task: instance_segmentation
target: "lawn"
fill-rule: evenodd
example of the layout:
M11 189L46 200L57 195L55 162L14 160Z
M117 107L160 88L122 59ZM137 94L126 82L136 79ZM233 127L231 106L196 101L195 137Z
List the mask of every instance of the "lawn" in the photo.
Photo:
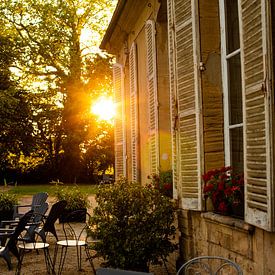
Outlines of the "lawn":
M10 193L16 194L20 196L27 195L32 195L39 192L46 192L50 194L48 195L54 195L55 188L57 188L53 185L47 184L42 184L40 185L24 185L10 186L6 187L2 186L1 185L0 190L6 190L8 189ZM82 185L78 185L78 186L83 193L94 194L98 187L98 185L94 185L80 184ZM62 187L69 186L75 186L73 185L62 185Z

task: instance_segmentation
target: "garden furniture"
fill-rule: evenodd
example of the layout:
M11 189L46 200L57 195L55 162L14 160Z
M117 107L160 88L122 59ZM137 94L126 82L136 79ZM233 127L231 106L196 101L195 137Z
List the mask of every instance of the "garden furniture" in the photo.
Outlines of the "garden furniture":
M45 241L46 243L46 237L48 233L52 233L55 238L57 242L58 240L58 238L55 227L55 223L59 217L60 217L64 210L67 204L67 201L63 200L61 200L52 205L52 206L49 213L44 222L43 226L40 226L35 229L35 234L39 235L44 243Z
M18 245L19 251L19 263L17 267L16 274L20 274L23 262L24 257L26 253L26 252L33 251L43 250L45 259L46 267L48 274L54 273L54 268L53 263L50 256L49 251L49 243L45 242L36 241L32 242L27 242L23 239L21 239L21 243Z
M87 233L86 231L88 227L88 222L91 216L83 209L81 210L77 210L70 213L66 219L66 222L62 223L62 227L64 235L64 239L57 241L55 248L53 264L55 265L57 257L58 249L61 246L61 251L58 269L57 274L61 274L63 269L66 258L68 248L75 248L77 253L77 260L78 270L81 270L81 249L84 248L87 258L91 265L93 271L95 274L95 270L92 259L93 259L90 253L89 245L87 241ZM77 217L86 215L87 217L85 222L79 223L73 222Z
M60 216L67 205L67 201L60 201L54 204L53 204L48 215L44 221L43 219L43 226L36 226L33 232L33 237L29 239L25 237L20 239L22 241L20 245L19 243L20 264L18 267L18 273L19 275L23 261L26 251L43 250L45 259L46 267L48 273L54 273L54 266L49 253L49 243L46 242L46 238L48 233L52 233L57 241L58 239L55 227L55 223ZM41 238L41 241L34 237L36 236ZM41 217L44 217L44 213L41 213Z
M44 192L40 192L33 195L31 204L27 205L16 205L14 206L14 210L13 219L19 218L23 216L23 214L18 210L21 208L30 208L30 210L34 210L35 211L37 207L41 205L46 202L46 201L48 197L48 193Z
M31 210L25 214L19 221L16 227L12 231L5 229L0 229L0 238L4 237L7 241L5 245L4 246L0 246L0 257L3 257L7 264L10 271L12 267L11 263L10 252L17 258L18 262L18 264L20 263L20 259L19 252L17 246L18 239L19 237L25 229L25 228L27 224L31 219L33 215L33 210Z
M216 256L201 256L192 259L188 261L180 267L177 273L177 275L182 275L195 274L199 275L206 274L216 275L227 274L234 275L234 274L238 275L242 275L243 273L239 265L232 261L228 259L222 257Z
M35 231L37 228L42 222L48 209L48 204L49 203L45 202L38 206L37 206L35 212L33 209L33 215L31 220L26 226L25 231L26 229L25 235L20 237L22 239L27 242L33 242L35 238ZM12 220L2 221L1 224L2 228L6 228L6 230L10 230L12 231L14 227L18 224L19 220L17 218L16 220ZM1 244L2 242L3 244L3 238L2 240Z

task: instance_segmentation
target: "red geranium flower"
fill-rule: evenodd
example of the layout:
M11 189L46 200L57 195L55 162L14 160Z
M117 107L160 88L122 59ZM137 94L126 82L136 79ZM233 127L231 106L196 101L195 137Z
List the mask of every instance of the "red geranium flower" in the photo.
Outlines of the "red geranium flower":
M238 203L242 203L244 199L243 184L244 186L244 178L243 174L237 174L233 173L233 169L229 166L226 166L219 169L214 169L209 171L202 176L205 184L203 188L203 192L205 196L211 199L214 206L218 210L222 212L228 211L231 209L231 205Z

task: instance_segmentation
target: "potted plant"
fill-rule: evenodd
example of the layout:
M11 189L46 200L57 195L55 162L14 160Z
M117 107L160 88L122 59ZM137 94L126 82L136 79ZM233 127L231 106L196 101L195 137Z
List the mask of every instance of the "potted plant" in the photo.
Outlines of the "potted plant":
M118 268L126 270L143 271L148 271L150 263L158 264L165 260L170 253L174 251L177 247L173 242L176 230L173 224L174 221L175 207L173 203L168 197L164 196L157 190L151 187L141 185L137 183L129 182L124 179L114 183L113 185L101 186L98 191L96 196L96 200L98 204L90 221L90 229L89 234L94 238L102 241L95 243L95 251L105 260L104 265L108 267Z
M211 170L204 174L203 177L204 183L205 183L203 191L206 199L209 198L211 199L214 210L219 213L226 215L235 215L240 217L244 217L244 179L243 174L234 173L232 168L228 166L229 167L223 167L219 169Z
M65 187L59 184L57 185L56 186L55 194L56 196L58 201L65 200L67 201L67 205L65 209L59 219L59 222L73 221L78 222L85 222L86 218L86 215L84 215L87 211L87 209L89 206L88 194L81 192L80 188L76 185L72 186L67 186ZM83 215L74 218L74 220L68 220L67 218L69 214L73 211L78 210L83 210L84 208Z
M12 194L7 191L0 191L0 222L3 220L11 220L13 217L14 210L14 206L18 204L18 199L16 195L14 194Z
M150 185L154 188L158 190L163 194L171 198L173 197L173 177L172 170L169 170L165 171L160 171L159 174L153 174L147 177L147 178L151 180L151 182L149 183L149 187Z

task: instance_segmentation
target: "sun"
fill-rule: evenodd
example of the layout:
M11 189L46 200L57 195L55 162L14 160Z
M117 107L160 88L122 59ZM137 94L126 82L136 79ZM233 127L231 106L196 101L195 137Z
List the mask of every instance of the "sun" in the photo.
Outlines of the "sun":
M103 97L98 98L98 99L91 107L91 113L97 115L99 120L103 120L107 121L111 123L113 121L115 114L115 105L111 97L101 96Z

